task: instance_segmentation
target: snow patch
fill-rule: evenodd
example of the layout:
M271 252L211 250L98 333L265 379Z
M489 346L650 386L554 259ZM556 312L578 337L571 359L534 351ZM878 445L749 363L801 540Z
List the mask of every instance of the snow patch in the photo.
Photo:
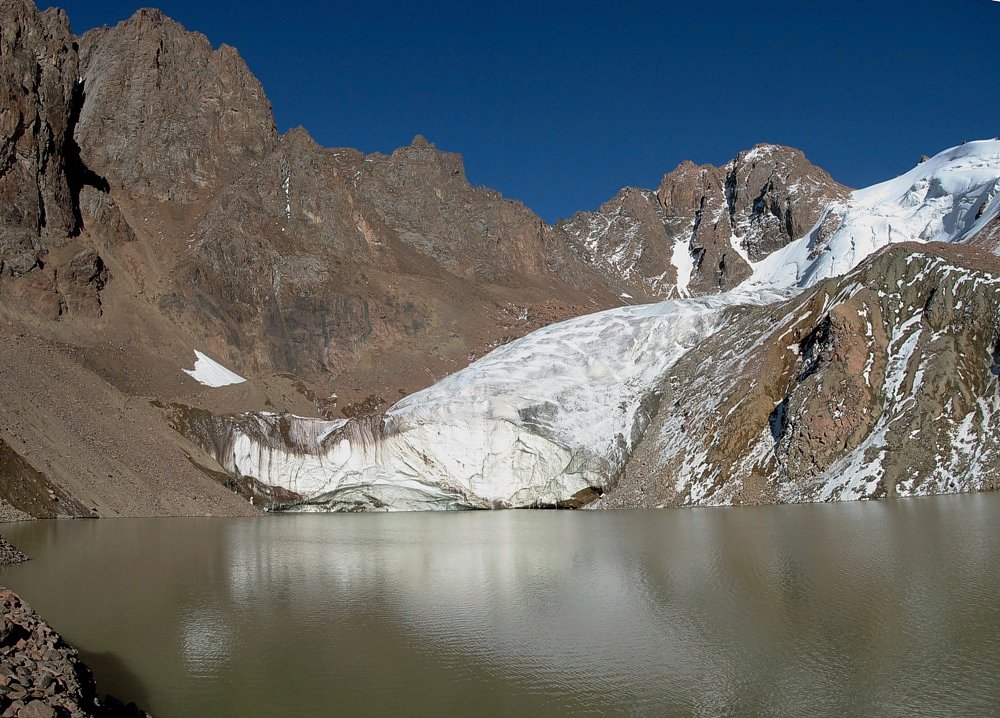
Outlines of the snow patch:
M195 352L196 361L193 369L183 369L184 372L203 385L215 388L246 382L245 378L230 370L196 349Z
M677 240L674 245L671 256L671 263L676 268L677 279L676 283L678 295L682 297L689 296L688 286L694 270L694 261L690 251L689 242L688 237L682 237Z

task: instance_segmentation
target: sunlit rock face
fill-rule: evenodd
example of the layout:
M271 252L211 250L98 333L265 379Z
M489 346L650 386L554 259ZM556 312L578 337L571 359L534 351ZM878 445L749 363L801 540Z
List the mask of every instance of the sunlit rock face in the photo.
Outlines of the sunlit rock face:
M652 300L716 293L734 288L750 274L752 264L803 235L812 227L830 202L848 197L849 190L810 162L798 149L764 143L741 153L721 167L684 162L664 177L656 191L628 187L593 212L580 212L557 226L577 239L586 250L589 261L620 279L630 298Z

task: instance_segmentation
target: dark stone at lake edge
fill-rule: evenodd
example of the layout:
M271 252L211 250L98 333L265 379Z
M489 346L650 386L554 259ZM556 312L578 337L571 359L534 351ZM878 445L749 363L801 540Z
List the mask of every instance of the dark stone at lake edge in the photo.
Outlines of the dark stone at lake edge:
M112 697L99 698L91 670L80 660L78 651L68 644L13 591L0 587L0 714L1 718L112 717L124 716L140 717L149 715L132 703L126 704Z
M29 560L29 557L12 545L0 535L0 565L5 565L21 563Z

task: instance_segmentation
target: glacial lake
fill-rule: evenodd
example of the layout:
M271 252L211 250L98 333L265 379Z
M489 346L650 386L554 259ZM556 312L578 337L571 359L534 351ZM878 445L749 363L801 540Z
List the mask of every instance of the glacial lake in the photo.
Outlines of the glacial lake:
M610 512L528 511L338 515L278 515L257 519L172 519L55 521L0 525L0 532L34 558L25 565L0 568L0 582L16 590L86 656L96 673L100 691L138 702L155 716L425 715L486 716L632 714L658 716L791 715L986 716L1000 709L1000 494L985 494L878 502L750 508Z

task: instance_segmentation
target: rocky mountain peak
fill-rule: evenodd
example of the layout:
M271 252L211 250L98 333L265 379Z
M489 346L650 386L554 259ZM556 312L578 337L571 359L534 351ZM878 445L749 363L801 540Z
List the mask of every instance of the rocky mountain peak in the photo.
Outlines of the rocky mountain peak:
M422 134L415 135L410 144L410 147L416 149L436 149L436 146L428 141Z
M307 148L311 150L320 147L309 131L300 125L288 130L281 138L281 143L289 149L303 149Z
M113 28L104 28L87 33L80 40L85 100L75 136L88 166L131 195L159 202L193 203L214 193L245 164L264 157L277 143L277 132L271 110L262 88L236 50L225 46L215 51L204 34L190 32L158 11L143 9Z
M620 192L594 213L580 213L558 225L583 244L594 261L606 265L608 274L623 277L628 295L650 299L713 293L730 289L750 275L750 265L793 240L806 234L830 202L844 196L849 190L807 160L800 150L779 145L757 144L721 167L684 160L663 178L656 192Z

